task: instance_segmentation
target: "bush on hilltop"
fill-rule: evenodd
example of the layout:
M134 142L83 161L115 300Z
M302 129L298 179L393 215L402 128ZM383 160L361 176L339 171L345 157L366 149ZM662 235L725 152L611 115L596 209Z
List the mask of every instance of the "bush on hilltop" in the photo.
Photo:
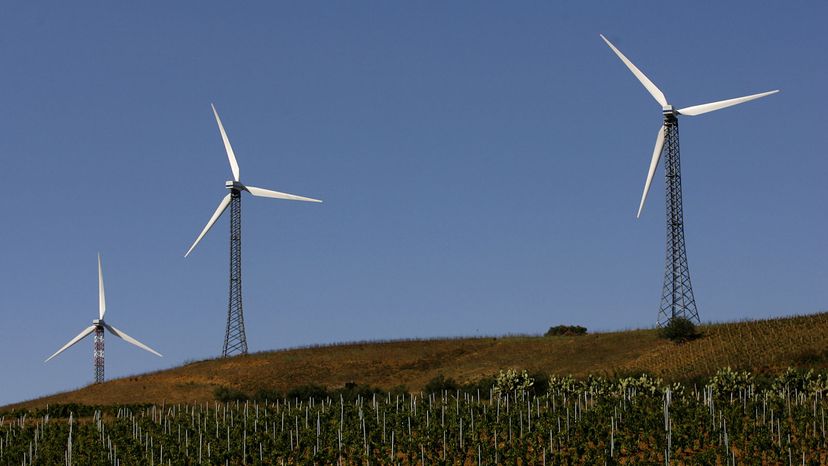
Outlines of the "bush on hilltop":
M550 329L543 336L578 336L587 334L587 328L582 326L574 325L559 325L548 328Z
M690 320L684 317L673 317L665 326L660 329L660 333L661 337L676 343L683 343L699 337L700 335L694 323Z

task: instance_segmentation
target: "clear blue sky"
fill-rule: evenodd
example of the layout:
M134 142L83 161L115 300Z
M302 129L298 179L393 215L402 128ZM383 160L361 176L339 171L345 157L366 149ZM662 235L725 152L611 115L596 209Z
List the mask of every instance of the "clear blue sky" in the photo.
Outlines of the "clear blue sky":
M324 199L321 205L245 197L243 202L245 318L251 351L351 340L541 332L555 323L581 324L594 331L649 327L656 322L664 259L663 174L659 172L643 219L635 221L636 211L661 114L658 106L597 35L605 33L680 107L780 88L781 94L708 115L682 118L681 135L686 228L690 269L702 321L722 321L816 312L828 303L825 239L828 162L824 113L828 61L824 3L522 2L144 2L115 6L108 2L31 4L17 2L0 8L0 155L3 171L0 288L0 404L82 386L92 380L92 341L86 340L47 364L42 361L91 322L97 313L96 252L103 253L108 302L107 320L165 354L162 360L112 337L106 338L108 378L161 369L221 353L227 302L228 220L223 218L186 261L182 256L221 199L230 171L209 104L215 101L238 157L244 183Z

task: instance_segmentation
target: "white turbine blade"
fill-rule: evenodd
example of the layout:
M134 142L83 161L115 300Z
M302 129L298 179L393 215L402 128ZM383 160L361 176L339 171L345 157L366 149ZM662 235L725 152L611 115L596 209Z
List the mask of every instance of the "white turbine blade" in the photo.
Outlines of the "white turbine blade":
M95 326L93 325L84 330L60 349L51 356L43 362L47 362L56 356L75 344L87 336L95 330Z
M270 190L249 186L245 186L246 190L255 196L260 197L264 197L298 201L319 202L323 202L320 200L294 195Z
M662 126L658 132L656 142L651 161L640 204L637 215L637 218L639 218L643 209L650 187L661 156L665 138L665 126Z
M100 253L98 253L98 264L99 286L99 317L102 321L106 312L106 303L105 296L104 283L102 274L101 257Z
M604 36L599 35L615 53L642 84L658 103L664 107L668 105L667 99L654 83L647 78L631 61Z
M132 337L108 324L104 323L104 327L115 336L120 338L138 347L154 354L162 358L162 355L151 348Z
M693 106L677 110L682 115L694 116L725 108L757 99L779 92L779 90L774 90L766 92L732 99Z
M227 154L233 175L235 181L239 181L240 174L239 166L235 157L234 152L232 148L224 128L214 105L211 102L211 106L215 116Z
M192 245L185 255L186 258L205 235L211 228L216 221L226 209L229 204L231 200L231 194L227 194L222 200L214 213L203 230Z

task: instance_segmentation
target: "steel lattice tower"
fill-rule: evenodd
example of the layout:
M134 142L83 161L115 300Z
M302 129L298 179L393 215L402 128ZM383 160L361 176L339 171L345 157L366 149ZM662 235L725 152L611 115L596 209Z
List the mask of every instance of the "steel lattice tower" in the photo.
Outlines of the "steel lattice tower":
M248 350L244 325L242 295L241 250L241 192L237 189L231 189L230 216L230 265L229 288L229 300L226 330L222 355L226 357L238 354L247 354Z
M93 357L95 369L95 383L101 383L105 381L104 370L104 327L98 324L95 328Z
M678 121L674 113L671 111L664 114L665 140L665 151L666 221L666 256L664 281L657 326L665 326L672 318L681 317L700 323L691 283L686 251L683 223L682 191L681 180Z

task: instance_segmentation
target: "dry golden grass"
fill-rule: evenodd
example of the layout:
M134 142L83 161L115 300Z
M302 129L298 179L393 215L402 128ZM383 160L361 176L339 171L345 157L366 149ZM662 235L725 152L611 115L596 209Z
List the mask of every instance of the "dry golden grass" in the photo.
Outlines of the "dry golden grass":
M627 373L644 370L666 379L682 379L710 374L719 368L727 366L774 372L796 364L802 353L828 354L828 313L760 321L719 324L702 326L703 337L679 346L659 338L656 329L594 334L576 337L516 337L449 339L358 343L261 353L238 357L197 362L169 370L116 380L9 406L4 409L62 403L110 405L114 404L203 402L213 400L213 391L220 386L232 387L251 394L263 388L284 392L293 387L313 383L335 388L354 382L388 389L402 384L416 391L440 373L462 383L493 375L501 369L515 368L536 372L576 375Z

